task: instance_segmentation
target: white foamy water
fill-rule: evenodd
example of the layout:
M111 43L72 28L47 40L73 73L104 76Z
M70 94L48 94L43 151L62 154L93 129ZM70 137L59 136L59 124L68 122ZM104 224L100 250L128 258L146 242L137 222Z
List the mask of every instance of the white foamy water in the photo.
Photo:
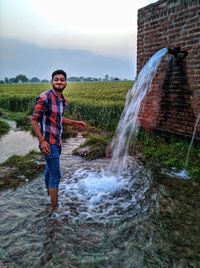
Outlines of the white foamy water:
M123 178L105 174L105 170L107 170L107 163L100 161L98 166L95 161L95 165L91 164L78 170L73 173L65 174L59 189L59 199L60 203L57 216L62 218L69 217L74 221L85 221L100 222L119 221L124 218L131 217L136 214L140 213L146 209L145 206L150 206L146 202L146 195L150 189L151 179L150 173L137 163L133 159L129 158L127 171L123 174Z
M104 197L108 196L121 191L125 185L125 181L117 179L116 177L112 176L107 176L102 173L101 174L91 173L87 176L87 177L81 180L82 174L78 174L80 175L80 180L78 184L78 185L80 192L88 198L89 204L94 205L100 203ZM84 170L83 173L84 175Z
M111 145L113 152L111 161L109 167L109 173L116 172L119 176L126 168L127 163L126 158L128 154L128 149L131 138L136 136L138 131L139 126L138 117L139 111L140 113L141 104L150 86L153 78L156 73L158 67L161 60L166 54L168 52L167 48L163 48L155 53L147 62L142 69L139 74L137 80L132 89L130 89L126 97L126 102L125 107L121 115L114 138Z

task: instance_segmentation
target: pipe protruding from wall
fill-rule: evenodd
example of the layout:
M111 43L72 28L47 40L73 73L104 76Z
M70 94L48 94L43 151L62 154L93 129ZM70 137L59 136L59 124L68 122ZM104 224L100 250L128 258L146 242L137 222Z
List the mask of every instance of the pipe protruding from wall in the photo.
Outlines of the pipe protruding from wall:
M181 51L181 48L179 47L174 47L173 49L169 48L168 49L168 53L173 55L177 58L184 59L188 54L188 52L186 51Z

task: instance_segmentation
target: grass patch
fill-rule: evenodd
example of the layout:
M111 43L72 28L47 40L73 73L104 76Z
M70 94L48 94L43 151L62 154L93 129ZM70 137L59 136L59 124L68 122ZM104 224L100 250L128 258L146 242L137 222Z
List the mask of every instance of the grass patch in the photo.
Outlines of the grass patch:
M4 134L8 133L8 132L10 128L9 124L6 122L2 120L0 120L0 136L4 135Z
M0 164L0 189L9 188L15 188L20 185L34 178L40 173L42 172L45 165L44 159L41 153L35 151L31 151L25 156L20 156L14 155L7 159L4 163Z
M106 156L106 149L111 141L111 137L107 136L89 135L88 136L86 140L79 148L75 149L73 153L77 155L83 156L85 159L90 160L96 159L98 158L102 158Z
M174 167L178 170L181 170L185 168L186 157L189 148L189 144L188 142L171 137L166 140L166 138L160 136L153 133L147 131L141 130L139 133L137 140L133 142L132 146L132 150L131 154L138 152L142 153L142 160L155 167L164 167L170 169ZM198 146L194 144L192 147L190 152L188 164L186 168L193 179L198 180L200 179L200 151Z
M22 129L22 130L31 131L30 116L30 112L16 112L14 113L10 111L1 109L2 115L3 118L14 121L16 122L16 126Z
M110 141L107 137L99 136L89 135L84 144L83 144L79 147L83 147L93 145L97 145L101 144L106 145L108 144L108 141Z

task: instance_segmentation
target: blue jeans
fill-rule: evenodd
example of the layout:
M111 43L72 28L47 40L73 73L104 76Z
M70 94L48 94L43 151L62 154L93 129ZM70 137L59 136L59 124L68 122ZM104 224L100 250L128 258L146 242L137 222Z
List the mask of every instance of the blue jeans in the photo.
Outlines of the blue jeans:
M60 160L61 148L62 147L55 144L50 144L51 153L50 154L45 156L46 165L45 174L45 184L47 189L51 188L58 189L59 182L61 177L60 164Z

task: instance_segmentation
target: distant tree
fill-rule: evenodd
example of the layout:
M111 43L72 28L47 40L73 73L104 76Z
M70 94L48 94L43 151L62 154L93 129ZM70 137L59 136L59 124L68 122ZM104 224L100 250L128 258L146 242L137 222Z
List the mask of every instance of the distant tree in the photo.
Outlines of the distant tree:
M20 74L16 76L15 79L15 83L17 83L21 81L23 83L24 83L28 82L28 78L24 75Z
M2 80L0 80L0 84L4 84L4 81Z
M5 83L8 83L9 81L9 80L6 76L5 78Z
M36 77L32 77L34 78L30 79L30 82L33 83L39 83L40 81L41 80Z
M83 81L90 82L94 81L92 77L88 77L83 79L85 80Z
M114 81L120 81L120 79L116 77L115 76Z
M15 78L10 78L9 80L8 78L8 83L12 83L10 84L15 83L16 83L16 82Z
M67 80L70 82L79 82L80 81L80 77L78 77L72 76L74 77L69 77Z
M44 79L40 82L45 83L49 83L49 80L45 79Z

